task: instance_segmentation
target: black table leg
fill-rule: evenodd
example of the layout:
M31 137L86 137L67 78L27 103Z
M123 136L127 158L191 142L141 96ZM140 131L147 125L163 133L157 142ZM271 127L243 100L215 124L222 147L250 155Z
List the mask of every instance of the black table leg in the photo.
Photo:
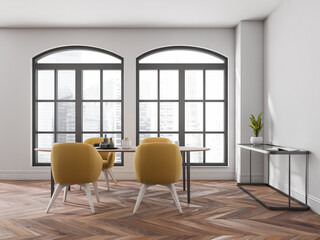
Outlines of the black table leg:
M308 199L308 193L307 189L308 179L308 156L306 153L306 162L305 177L305 205L307 205Z
M288 200L288 204L290 208L291 206L291 156L289 153L289 160L288 175L288 181L289 185L288 194L289 195Z
M54 183L55 185L52 173L52 169L51 172L51 197L53 195L54 191Z
M270 184L270 156L268 153L268 184Z
M187 198L189 204L190 202L190 152L187 152Z
M183 191L187 190L185 188L185 153L183 152L181 152L182 157L182 161L183 175Z
M249 167L250 171L250 183L252 183L252 152L250 149L249 153L250 151L250 169Z

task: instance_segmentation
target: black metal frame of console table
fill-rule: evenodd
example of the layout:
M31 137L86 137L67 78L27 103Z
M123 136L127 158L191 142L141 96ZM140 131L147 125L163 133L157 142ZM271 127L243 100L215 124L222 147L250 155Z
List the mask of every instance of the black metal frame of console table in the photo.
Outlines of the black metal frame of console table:
M250 151L250 168L249 183L238 183L237 186L264 207L270 210L281 210L302 211L309 210L309 206L307 205L308 197L307 191L308 175L308 157L309 151L304 150L290 151L272 151L264 149L259 148L256 146L249 144L239 144L238 146L242 148ZM305 203L302 202L291 196L291 155L305 155L306 166L305 171ZM269 184L270 172L270 155L288 155L289 159L288 160L288 194L287 194L280 190L275 188ZM271 188L288 198L288 206L281 206L277 207L269 206L243 187L247 185L262 186L266 186ZM268 178L267 183L252 183L252 151L259 152L268 156ZM291 201L294 201L300 205L300 207L295 207L291 206ZM281 147L279 146L264 144L265 146L272 147Z

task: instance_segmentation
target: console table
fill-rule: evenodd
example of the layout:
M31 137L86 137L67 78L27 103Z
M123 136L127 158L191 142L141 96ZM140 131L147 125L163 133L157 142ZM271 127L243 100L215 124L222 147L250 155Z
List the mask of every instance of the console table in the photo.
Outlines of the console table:
M308 167L308 157L309 151L305 150L288 148L269 144L256 145L248 144L238 144L238 148L239 147L243 149L249 150L250 154L250 162L249 169L250 173L249 178L249 183L237 183L238 187L248 194L250 196L259 203L266 208L270 210L307 210L310 208L307 204L308 197L307 192ZM285 193L269 185L270 171L270 155L288 155L288 194ZM296 199L291 196L291 155L305 155L305 204ZM261 185L270 187L288 198L288 206L283 206L277 207L273 206L269 206L255 196L243 187L246 185ZM268 163L268 178L267 183L252 183L252 151L261 153L267 155ZM291 201L293 200L301 206L297 207L291 206Z

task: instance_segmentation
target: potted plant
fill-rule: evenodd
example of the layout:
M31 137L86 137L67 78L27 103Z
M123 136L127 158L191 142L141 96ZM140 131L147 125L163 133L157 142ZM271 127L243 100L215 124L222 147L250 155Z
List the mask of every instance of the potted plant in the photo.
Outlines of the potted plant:
M259 113L257 120L251 113L249 118L251 122L251 125L249 125L253 130L255 137L251 137L250 140L251 144L255 145L259 145L263 143L263 138L258 136L263 126L261 117L262 115L262 113Z

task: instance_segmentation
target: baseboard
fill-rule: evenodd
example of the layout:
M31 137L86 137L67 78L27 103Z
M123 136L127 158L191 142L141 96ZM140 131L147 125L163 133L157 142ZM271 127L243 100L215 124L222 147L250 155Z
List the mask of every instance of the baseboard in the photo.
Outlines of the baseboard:
M0 170L0 180L50 180L50 168L46 169L24 170ZM229 170L216 169L210 168L191 168L191 180L234 180L234 172ZM116 179L121 180L135 180L136 178L133 170L129 170L113 168L114 176L115 174ZM104 180L104 176L100 174L100 180ZM182 173L181 178L182 180Z
M0 180L49 180L51 175L50 174L50 170L48 167L47 169L27 170L0 170Z
M135 171L122 169L117 169L113 168L113 172L115 176L116 180L136 180L136 178L134 172ZM100 180L104 180L105 179L103 175L100 175Z
M308 195L308 204L312 210L320 215L320 199L313 196L309 194Z
M252 174L251 177L251 182L254 183L259 183L263 182L264 178L265 177L261 174ZM249 183L250 181L250 175L248 174L240 174L240 179L239 183Z

